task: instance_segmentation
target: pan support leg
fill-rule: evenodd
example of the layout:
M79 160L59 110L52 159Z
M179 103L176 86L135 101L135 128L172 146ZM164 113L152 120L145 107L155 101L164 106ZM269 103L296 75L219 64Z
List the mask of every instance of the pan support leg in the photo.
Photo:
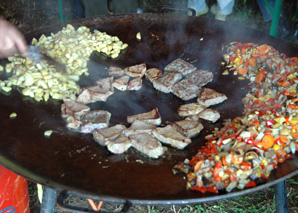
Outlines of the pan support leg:
M281 213L288 213L287 193L286 185L286 181L282 181L274 185L275 193L275 194L276 212Z
M43 191L42 202L41 206L40 213L54 213L55 208L56 204L56 191L54 189L47 187L43 186Z

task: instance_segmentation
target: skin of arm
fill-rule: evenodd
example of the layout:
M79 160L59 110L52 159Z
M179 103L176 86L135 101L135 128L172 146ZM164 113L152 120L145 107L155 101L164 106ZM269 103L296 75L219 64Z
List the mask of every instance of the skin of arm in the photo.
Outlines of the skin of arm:
M0 58L6 58L10 56L12 56L16 53L18 53L25 54L27 45L25 40L21 32L13 25L4 19L0 17Z

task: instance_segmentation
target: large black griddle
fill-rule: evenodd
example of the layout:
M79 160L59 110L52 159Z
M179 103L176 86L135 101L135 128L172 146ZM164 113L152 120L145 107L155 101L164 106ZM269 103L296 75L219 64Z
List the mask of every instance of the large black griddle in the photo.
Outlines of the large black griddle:
M83 86L94 85L97 79L108 76L105 68L114 65L124 67L146 62L147 68L156 67L162 69L170 62L177 58L181 58L192 63L198 68L211 70L214 74L214 81L206 86L228 95L228 100L221 104L213 107L221 112L221 120L214 124L203 122L205 128L199 136L193 139L192 143L183 150L177 150L169 147L164 156L157 160L150 159L131 148L126 154L114 155L110 153L103 147L94 142L91 135L72 132L67 130L65 123L60 116L61 101L36 102L30 98L24 97L15 89L9 96L0 93L0 163L4 166L32 181L40 183L58 190L67 190L77 195L108 201L121 202L128 200L134 204L182 204L203 202L227 198L260 190L275 184L297 174L298 170L298 161L296 157L288 160L273 171L267 182L254 188L229 193L212 194L186 190L186 182L183 175L172 175L172 167L179 162L196 154L197 150L205 143L204 138L215 127L221 127L224 119L233 118L242 115L243 107L241 100L248 91L248 82L238 80L236 76L222 76L222 46L234 41L261 43L266 43L291 56L297 56L298 52L295 48L269 35L228 22L222 22L194 17L155 14L143 14L139 15L127 15L105 16L83 19L70 22L76 27L82 25L118 36L123 41L129 44L129 48L117 59L113 60L97 53L93 54L88 65L90 76L82 78L79 84ZM91 105L92 109L98 109L107 110L112 113L111 125L119 123L127 125L125 116L148 111L155 107L159 108L163 126L172 121L181 119L177 114L178 106L185 103L171 94L165 94L153 89L151 83L144 78L142 90L138 91L115 92L106 103L96 103ZM43 34L48 35L52 32L62 30L62 26L51 26L26 35L29 42L33 37L38 38ZM43 133L50 129L55 131L50 138L45 138ZM18 115L16 119L10 119L9 115L15 111ZM135 36L140 31L143 40L138 41ZM2 78L8 77L2 73Z

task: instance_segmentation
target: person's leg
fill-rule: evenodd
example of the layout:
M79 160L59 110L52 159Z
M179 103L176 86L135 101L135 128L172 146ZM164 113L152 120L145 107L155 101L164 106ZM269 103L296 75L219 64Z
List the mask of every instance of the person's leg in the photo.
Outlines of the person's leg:
M217 12L222 15L228 15L232 13L234 4L235 2L235 0L217 0L218 4L217 5Z
M105 0L82 0L83 4L85 8L85 17L88 17L102 15L107 15L108 13L107 1Z
M196 10L196 14L197 16L202 15L207 13L209 9L207 5L205 0L188 0L188 8L192 8L192 9Z
M257 0L257 2L260 8L261 12L263 16L264 21L267 22L272 20L272 15L270 11L266 5L264 1L265 0ZM268 1L271 6L273 10L274 8L274 0L268 0Z
M86 17L85 16L85 10L84 5L82 1L83 0L74 0L73 3L74 3L73 8L74 9L73 14L73 19L82 18Z

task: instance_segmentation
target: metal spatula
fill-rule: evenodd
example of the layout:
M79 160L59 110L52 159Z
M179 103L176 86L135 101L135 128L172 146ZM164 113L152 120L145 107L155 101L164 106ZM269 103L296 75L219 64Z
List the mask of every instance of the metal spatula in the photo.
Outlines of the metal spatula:
M27 48L27 52L26 55L32 62L36 64L41 63L41 61L46 60L49 65L53 65L56 67L57 71L59 71L66 74L67 73L65 65L62 64L56 60L49 56L41 52L38 48L38 47L31 45L30 44Z

